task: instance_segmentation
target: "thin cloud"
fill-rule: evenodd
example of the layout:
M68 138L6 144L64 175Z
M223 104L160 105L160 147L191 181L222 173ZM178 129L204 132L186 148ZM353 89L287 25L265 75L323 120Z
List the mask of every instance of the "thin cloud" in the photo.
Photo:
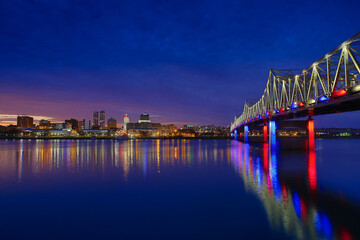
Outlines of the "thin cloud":
M0 123L1 125L5 125L16 124L17 122L17 117L20 115L10 114L0 114ZM34 121L38 121L37 122L43 119L49 120L52 121L56 120L55 118L48 116L43 116L31 115L32 118L33 116Z

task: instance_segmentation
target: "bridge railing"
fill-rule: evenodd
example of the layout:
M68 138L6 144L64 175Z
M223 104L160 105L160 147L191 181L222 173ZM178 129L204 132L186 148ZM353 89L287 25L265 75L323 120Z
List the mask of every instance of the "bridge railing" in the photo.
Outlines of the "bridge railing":
M307 68L305 69L294 69L270 70L268 80L263 94L257 102L251 105L245 102L243 112L240 116L235 118L231 125L231 132L240 125L258 118L265 117L269 115L291 110L299 107L315 105L322 101L330 101L338 96L360 92L360 36L360 32L343 43Z

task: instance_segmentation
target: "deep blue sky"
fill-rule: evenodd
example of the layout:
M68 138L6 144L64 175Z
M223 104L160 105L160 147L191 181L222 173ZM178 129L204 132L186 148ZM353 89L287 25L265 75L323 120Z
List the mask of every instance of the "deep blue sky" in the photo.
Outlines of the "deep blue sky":
M68 118L91 118L92 111L105 109L108 118L112 116L121 121L125 113L129 114L131 121L136 121L140 112L150 112L153 121L196 124L228 125L236 113L241 113L245 99L260 97L264 89L270 69L291 68L305 68L360 30L359 1L188 1L80 1L50 0L15 1L0 0L0 114L4 123L10 119L3 115L25 114L49 117L59 121ZM318 118L318 126L356 126L360 113L350 113Z

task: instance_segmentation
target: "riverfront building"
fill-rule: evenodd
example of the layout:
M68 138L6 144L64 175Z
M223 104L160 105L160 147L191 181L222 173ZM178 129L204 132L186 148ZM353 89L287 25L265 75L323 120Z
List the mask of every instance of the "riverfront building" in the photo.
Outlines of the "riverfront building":
M93 112L93 128L98 128L99 126L99 112Z
M33 122L33 118L29 116L24 115L21 115L17 116L17 126L20 127L32 128L34 126Z
M137 121L139 122L131 123L130 122L126 124L126 128L129 136L132 137L155 137L160 135L160 131L162 130L162 125L159 123L153 123L150 121L150 117L148 113L144 114L140 114L140 120Z
M105 129L106 125L105 124L105 111L103 110L101 111L100 112L100 129Z
M148 113L144 113L140 115L140 120L139 118L138 123L146 123L144 122L150 123L151 121L150 122L150 117Z
M77 132L79 131L79 121L75 119L71 119L69 120L65 120L65 123L67 123L71 124L71 128Z
M112 118L108 119L108 128L111 129L116 129L117 127L117 122L115 118L111 117Z
M127 131L127 125L129 122L129 118L127 114L126 114L124 118L124 123L123 130L126 131Z
M52 125L50 121L49 120L45 120L43 119L39 121L39 125L38 128L41 129L52 129Z

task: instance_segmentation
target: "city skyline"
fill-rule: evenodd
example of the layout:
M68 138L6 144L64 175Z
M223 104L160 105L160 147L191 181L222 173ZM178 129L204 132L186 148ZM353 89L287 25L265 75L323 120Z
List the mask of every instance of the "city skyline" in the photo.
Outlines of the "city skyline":
M0 92L0 125L16 122L16 116L23 113L35 117L35 121L46 119L57 121L73 118L77 119L92 118L89 114L95 109L103 109L117 119L122 119L126 112L131 119L143 112L149 112L159 122L181 125L189 123L196 125L229 125L235 114L241 113L245 99L261 97L270 69L305 68L345 40L358 32L353 23L358 21L357 10L360 6L359 2L348 2L340 12L337 8L340 1L314 2L293 2L286 5L271 2L245 3L234 1L224 4L216 1L183 3L139 3L111 1L104 3L54 1L22 2L4 2L0 3L0 22L7 23L0 28L2 35L0 50L0 81L2 85ZM360 116L358 112L316 117L317 127L356 127L356 119ZM283 14L290 9L293 14Z
M83 121L90 121L89 129L99 127L108 127L108 122L115 120L118 129L124 127L124 123L131 123L150 122L149 117L150 113L140 113L137 117L131 118L131 122L129 117L127 113L122 118L118 119L111 116L104 119L105 123L104 121L105 126L101 126L94 121L94 120L100 116L98 114L95 118L95 113L100 113L97 111L93 111L91 117L93 118L88 117L82 118L77 119L71 118L72 120ZM3 116L5 117L14 118L14 121L6 121L6 124L0 126L5 126L19 125L19 117L29 117L33 119L34 125L38 125L42 122L57 123L62 123L68 121L66 118L62 119L58 119L46 118L43 116L37 116L29 114L17 114L19 115ZM178 123L176 124L172 122L162 122L162 124L167 125L174 125L178 127L183 127L181 126L189 125L189 123L182 124ZM142 119L145 114L147 117L146 119ZM210 126L211 124L206 125L201 126ZM228 126L221 126L224 127L230 127ZM101 112L107 112L102 110ZM0 113L0 118L2 117ZM153 119L153 116L150 117ZM99 124L99 119L98 122ZM196 125L199 126L201 125Z
M6 119L1 121L0 122L0 126L1 126L17 125L17 118L20 116L25 116L32 117L34 122L34 124L38 124L43 120L50 121L53 123L59 122L63 122L67 119L74 118L70 116L66 118L59 119L51 118L44 116L40 116L29 114L20 113L22 114L17 114L12 115L8 114L0 114L0 119ZM115 119L117 122L118 127L122 127L124 123L121 119L128 118L127 122L131 118L133 122L138 122L136 121L140 120L142 114L150 114L148 113L142 113L142 112L137 115L134 114L134 116L130 118L128 114L124 114L124 115L117 118L113 117L110 113L110 117L106 117L105 120L105 124L107 127L107 122L111 119ZM101 113L98 111L94 111L88 114L89 115L75 120L83 121L81 120L90 120L91 126L91 127L96 126L100 127L100 125L98 124L99 125L94 124L94 113ZM179 123L181 122L161 122L164 124L173 124L177 126L178 127L189 124L189 122ZM157 119L157 117L152 115L151 116L152 119ZM206 125L210 125L212 124L208 124ZM98 117L99 118L99 114ZM99 120L98 121L99 124Z

